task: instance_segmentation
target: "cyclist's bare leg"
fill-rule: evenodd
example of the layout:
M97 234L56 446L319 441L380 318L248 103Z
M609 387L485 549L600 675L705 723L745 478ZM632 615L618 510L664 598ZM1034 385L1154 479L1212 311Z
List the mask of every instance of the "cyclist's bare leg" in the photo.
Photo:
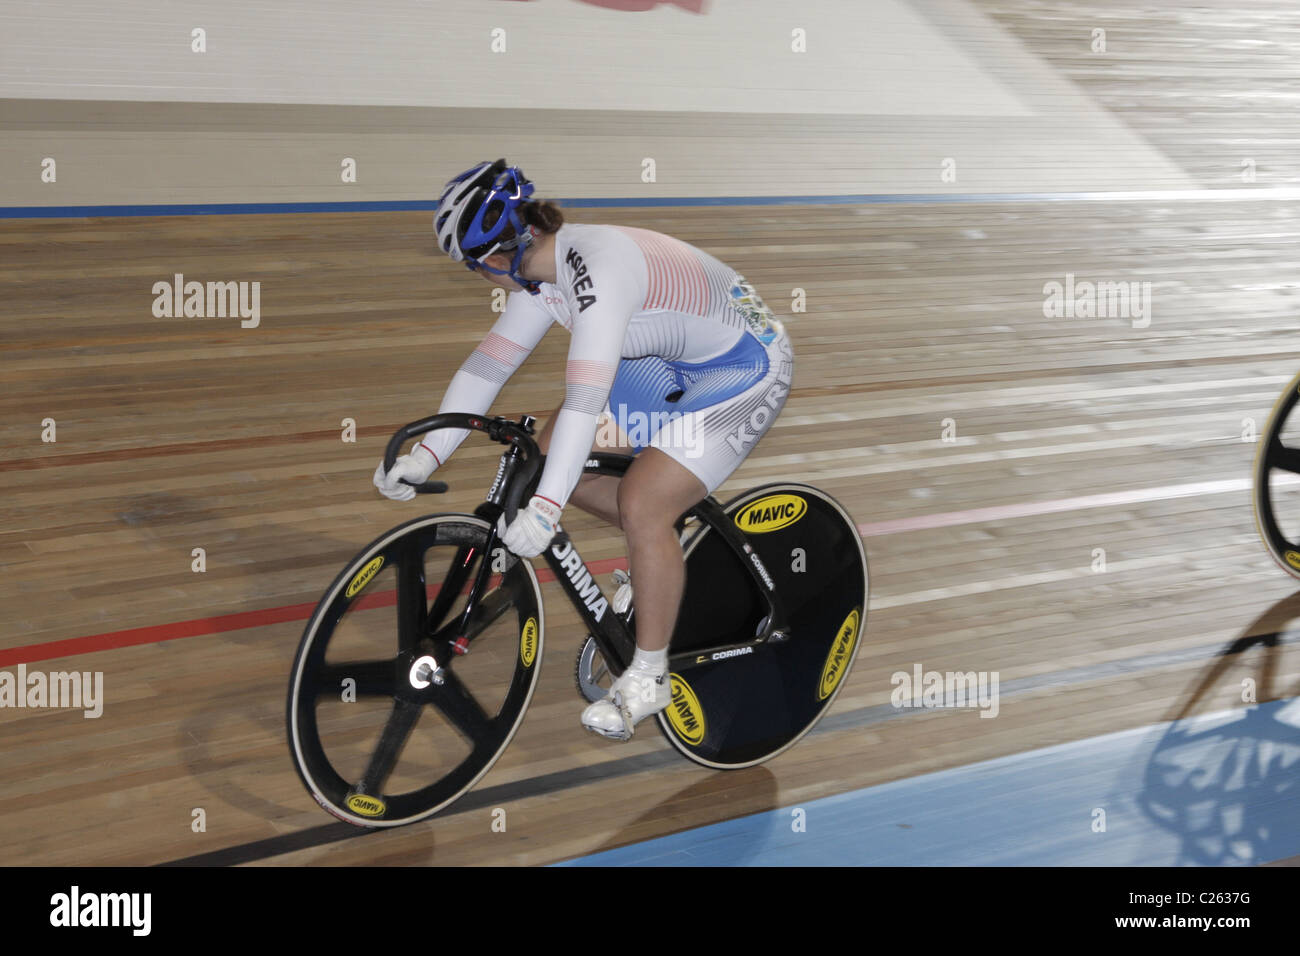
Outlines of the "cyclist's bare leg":
M637 608L637 647L650 652L668 647L684 590L684 560L675 520L708 494L705 485L676 461L653 447L642 450L624 479L608 476L582 475L569 502L623 530L629 547L629 571L633 575ZM540 447L546 452L555 418L553 414L538 437ZM632 455L633 448L623 445L601 445L598 440L595 449Z
M708 490L699 479L671 457L655 448L645 448L616 488L621 522L629 547L629 571L634 582L637 620L636 636L637 646L644 651L660 651L668 646L676 620L684 588L684 558L679 536L674 526L677 518L706 496Z

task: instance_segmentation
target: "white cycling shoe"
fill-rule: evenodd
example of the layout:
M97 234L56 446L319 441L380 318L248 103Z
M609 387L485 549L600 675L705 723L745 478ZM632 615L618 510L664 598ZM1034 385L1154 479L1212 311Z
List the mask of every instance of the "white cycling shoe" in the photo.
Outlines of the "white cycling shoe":
M629 670L614 681L606 698L592 704L585 709L581 717L583 728L607 738L622 741L631 740L634 726L642 720L664 710L671 701L670 677L666 672L658 675L643 671Z

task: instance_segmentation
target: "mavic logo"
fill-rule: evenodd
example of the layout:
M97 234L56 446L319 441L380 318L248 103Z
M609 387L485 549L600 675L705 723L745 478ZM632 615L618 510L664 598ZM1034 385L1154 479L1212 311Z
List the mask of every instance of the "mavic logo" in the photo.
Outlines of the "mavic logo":
M559 561L584 604L591 612L596 621L600 621L608 607L607 601L603 596L598 585L592 578L584 563L570 541L566 540L552 546L552 553Z
M797 522L807 511L807 503L804 498L791 494L777 494L764 497L748 505L738 513L734 523L749 534L767 533L784 528Z
M346 806L354 812L366 817L374 818L382 816L386 813L386 803L381 799L364 794L357 793L349 796L345 802Z
M702 742L705 735L705 724L703 711L697 696L687 682L674 672L670 675L671 689L671 702L667 711L670 724L684 742L693 746Z

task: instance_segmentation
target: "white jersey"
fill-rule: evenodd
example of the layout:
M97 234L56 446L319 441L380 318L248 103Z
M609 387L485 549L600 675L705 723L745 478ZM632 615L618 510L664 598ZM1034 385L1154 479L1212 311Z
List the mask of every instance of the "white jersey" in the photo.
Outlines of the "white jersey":
M703 251L672 237L644 229L602 225L564 224L555 235L556 283L541 283L539 294L511 292L504 313L451 380L439 411L485 414L505 382L531 353L554 322L566 327L572 336L566 368L566 396L553 430L547 461L537 492L563 508L580 478L621 361L655 356L667 363L708 371L710 361L732 355L747 336L765 347L784 332L745 280L733 269ZM444 463L468 432L440 430L428 435L423 443ZM737 377L731 392L752 384Z

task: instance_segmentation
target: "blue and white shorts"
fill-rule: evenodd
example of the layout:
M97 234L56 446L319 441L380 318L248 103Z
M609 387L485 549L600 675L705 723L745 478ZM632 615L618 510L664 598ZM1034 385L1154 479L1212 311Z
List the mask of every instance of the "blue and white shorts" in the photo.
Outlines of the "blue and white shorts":
M670 362L656 356L621 360L597 435L612 437L606 430L616 426L622 442L638 450L651 446L667 454L696 476L712 494L741 464L784 407L792 379L793 355L788 336L779 323L773 323L767 343L747 331L730 351L702 363Z

